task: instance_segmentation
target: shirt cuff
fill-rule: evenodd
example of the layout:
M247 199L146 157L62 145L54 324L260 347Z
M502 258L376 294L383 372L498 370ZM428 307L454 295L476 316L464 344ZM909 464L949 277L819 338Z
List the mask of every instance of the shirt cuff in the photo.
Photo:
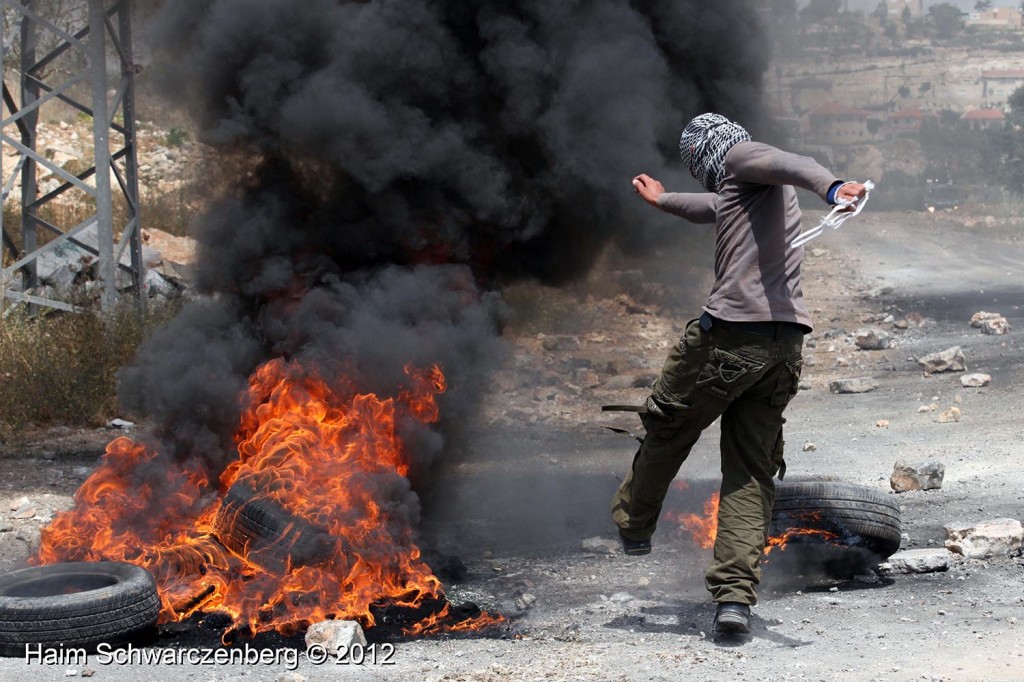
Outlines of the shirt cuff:
M826 199L828 204L832 205L836 205L836 201L835 196L839 188L847 182L842 180L837 180L828 188Z

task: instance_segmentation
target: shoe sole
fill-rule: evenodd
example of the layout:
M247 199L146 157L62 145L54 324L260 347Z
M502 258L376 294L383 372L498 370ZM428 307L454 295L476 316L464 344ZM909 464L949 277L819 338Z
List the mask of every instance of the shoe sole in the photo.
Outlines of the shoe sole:
M746 634L750 631L747 621L744 619L725 617L727 618L716 620L715 627L716 632L723 634Z
M638 556L647 555L651 553L651 548L649 547L640 548L624 549L624 553L629 556Z

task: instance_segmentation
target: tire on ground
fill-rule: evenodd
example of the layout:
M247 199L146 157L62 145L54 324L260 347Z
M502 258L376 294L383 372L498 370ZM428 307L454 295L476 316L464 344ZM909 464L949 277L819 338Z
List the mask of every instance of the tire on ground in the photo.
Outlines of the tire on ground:
M884 560L900 548L902 528L900 508L891 495L871 487L839 482L790 482L778 484L769 536L783 535L789 528L802 528L827 531L838 535L834 542L851 547L865 548Z
M0 576L0 656L25 656L27 644L44 650L58 647L91 649L101 643L118 643L155 624L160 610L160 602L154 577L143 568L131 564L118 562L73 562L20 569Z
M258 496L252 488L242 483L236 483L228 491L221 503L214 520L214 533L221 544L233 553L269 571L282 574L289 564L293 566L316 565L329 559L334 551L335 541L327 531L296 517L273 500Z

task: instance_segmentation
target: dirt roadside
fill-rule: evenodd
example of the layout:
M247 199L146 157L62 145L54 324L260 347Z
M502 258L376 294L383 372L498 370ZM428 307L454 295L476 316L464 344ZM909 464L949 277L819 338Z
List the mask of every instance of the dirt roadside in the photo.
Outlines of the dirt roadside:
M300 658L297 672L307 679L484 681L515 680L1024 680L1024 566L1019 558L954 561L948 572L836 581L813 576L813 560L769 562L751 637L720 642L709 635L713 610L701 581L710 551L697 548L688 534L663 522L652 555L636 558L580 548L584 538L613 538L606 503L632 455L633 444L599 426L638 427L627 415L600 415L597 405L638 401L686 319L685 313L632 297L582 299L584 325L567 333L515 336L510 364L497 376L495 391L446 474L459 482L425 501L436 513L424 533L436 547L460 555L470 571L465 583L451 587L450 596L496 607L515 618L516 638L400 642L390 665L316 666ZM945 522L1024 517L1024 469L1017 449L1021 436L1024 309L1024 249L1013 231L953 222L943 215L866 214L811 244L804 287L818 327L807 350L806 385L787 413L787 460L791 479L838 479L886 490L894 461L938 459L947 466L943 489L899 495L908 547L942 546ZM112 431L52 432L0 459L0 569L9 570L23 561L45 521L67 505ZM28 665L22 660L0 658L0 680L54 680L91 669L96 680L277 680L286 665L198 667L182 666ZM690 488L671 493L668 508L696 513L716 485L717 437L712 428L698 444L680 474ZM957 373L923 376L914 358L960 344L970 369L993 375L989 388L962 389ZM850 335L860 326L879 326L892 332L898 347L881 351L857 351ZM971 313L985 309L1003 313L1013 328L1008 336L986 336L966 325ZM871 376L880 388L858 396L828 393L831 379ZM938 412L918 412L930 404L961 409L960 422L937 423Z

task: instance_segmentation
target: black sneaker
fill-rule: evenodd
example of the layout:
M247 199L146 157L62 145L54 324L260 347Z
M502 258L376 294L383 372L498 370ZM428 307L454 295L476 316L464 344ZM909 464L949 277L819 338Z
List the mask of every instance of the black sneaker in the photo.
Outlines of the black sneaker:
M625 555L632 556L648 555L651 551L651 543L650 539L642 540L635 540L628 538L620 532L619 534Z
M714 624L714 630L719 633L728 634L749 633L750 606L736 602L722 602L718 604Z

